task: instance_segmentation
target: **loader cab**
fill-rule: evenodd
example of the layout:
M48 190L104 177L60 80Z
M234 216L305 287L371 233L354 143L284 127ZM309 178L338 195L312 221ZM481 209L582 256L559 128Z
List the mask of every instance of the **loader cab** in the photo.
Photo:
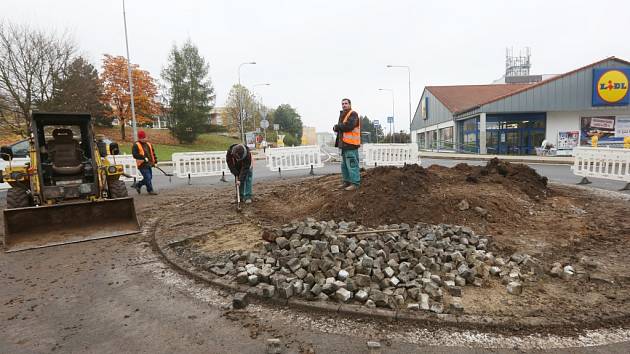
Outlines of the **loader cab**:
M88 199L99 194L97 183L97 164L94 159L93 138L90 114L73 114L33 113L32 129L34 134L35 149L39 165L38 172L42 185L42 194L43 200L53 200L57 202L76 198Z

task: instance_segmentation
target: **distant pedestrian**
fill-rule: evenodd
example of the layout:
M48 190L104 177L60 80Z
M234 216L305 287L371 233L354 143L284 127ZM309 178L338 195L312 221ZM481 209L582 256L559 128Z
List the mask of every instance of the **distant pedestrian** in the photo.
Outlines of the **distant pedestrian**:
M236 177L236 183L239 189L240 198L246 202L244 203L252 203L253 170L252 156L248 147L243 144L233 144L228 148L226 156L228 166L231 172Z
M159 194L154 189L152 185L152 167L156 165L158 161L152 144L148 142L146 133L141 130L138 133L138 141L134 143L132 150L132 154L136 161L137 167L143 178L142 180L138 182L133 186L139 195L141 192L141 186L146 186L148 194L153 195Z
M339 115L338 122L332 129L337 133L335 146L341 149L341 154L342 158L341 167L343 182L338 188L348 191L352 191L358 189L360 185L360 179L359 156L358 152L361 142L361 123L357 112L353 111L351 107L351 100L345 97L342 101L342 109Z

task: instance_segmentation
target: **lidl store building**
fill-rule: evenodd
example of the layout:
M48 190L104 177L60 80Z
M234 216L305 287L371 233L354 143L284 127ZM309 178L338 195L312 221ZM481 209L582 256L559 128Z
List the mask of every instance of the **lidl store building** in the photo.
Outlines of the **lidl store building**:
M594 136L598 136L598 146L622 147L624 136L630 136L630 117L629 94L630 62L611 57L575 70L531 83L505 83L486 85L426 86L411 124L412 140L420 149L487 154L510 154L523 155L534 154L544 141L553 144L559 154L570 155L574 146L590 146Z

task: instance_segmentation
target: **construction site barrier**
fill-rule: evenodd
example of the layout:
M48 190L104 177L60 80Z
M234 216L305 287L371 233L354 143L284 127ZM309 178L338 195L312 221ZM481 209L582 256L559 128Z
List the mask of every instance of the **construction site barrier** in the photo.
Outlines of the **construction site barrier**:
M172 154L172 160L174 167L174 175L180 178L188 178L188 184L192 177L222 176L221 181L225 181L225 173L229 171L226 158L226 151L212 151L210 152L196 152L176 153Z
M626 184L622 190L626 190L630 189L630 149L610 148L577 147L573 149L574 164L571 168L574 174L583 178L578 184L586 184L591 183L588 179L588 177L607 179L625 182Z
M107 158L111 163L116 164L123 165L124 175L120 179L124 181L131 181L135 182L142 179L142 176L140 172L137 167L135 159L132 155L108 155Z
M307 146L273 148L267 149L266 155L267 157L267 167L272 171L277 171L280 175L282 171L306 169L310 169L310 174L313 175L314 173L313 169L324 167L321 157L321 152L319 146L313 145L309 145Z
M418 145L411 143L409 144L364 144L362 147L364 155L364 163L366 167L387 166L403 166L409 164L420 164L418 152Z

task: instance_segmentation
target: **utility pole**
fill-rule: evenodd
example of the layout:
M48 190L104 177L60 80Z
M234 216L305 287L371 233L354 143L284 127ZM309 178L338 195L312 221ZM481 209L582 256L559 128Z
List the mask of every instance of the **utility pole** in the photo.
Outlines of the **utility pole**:
M390 127L390 132L392 136L392 143L395 143L395 132L394 134L395 126L395 114L394 95L394 90L392 89L388 89L380 88L377 90L382 91L388 91L391 93L392 99L392 121Z
M411 83L410 68L409 66L397 65L387 65L387 68L406 68L408 72L408 96L409 122L409 126L410 136L411 134L412 112L411 107Z
M127 29L126 15L125 6L125 0L123 0L123 13L124 23L125 37L127 58L127 62L128 76L130 92L130 99L132 118L133 140L134 142L138 140L137 130L137 126L135 112L134 98L133 87L132 74L130 60L128 40Z

